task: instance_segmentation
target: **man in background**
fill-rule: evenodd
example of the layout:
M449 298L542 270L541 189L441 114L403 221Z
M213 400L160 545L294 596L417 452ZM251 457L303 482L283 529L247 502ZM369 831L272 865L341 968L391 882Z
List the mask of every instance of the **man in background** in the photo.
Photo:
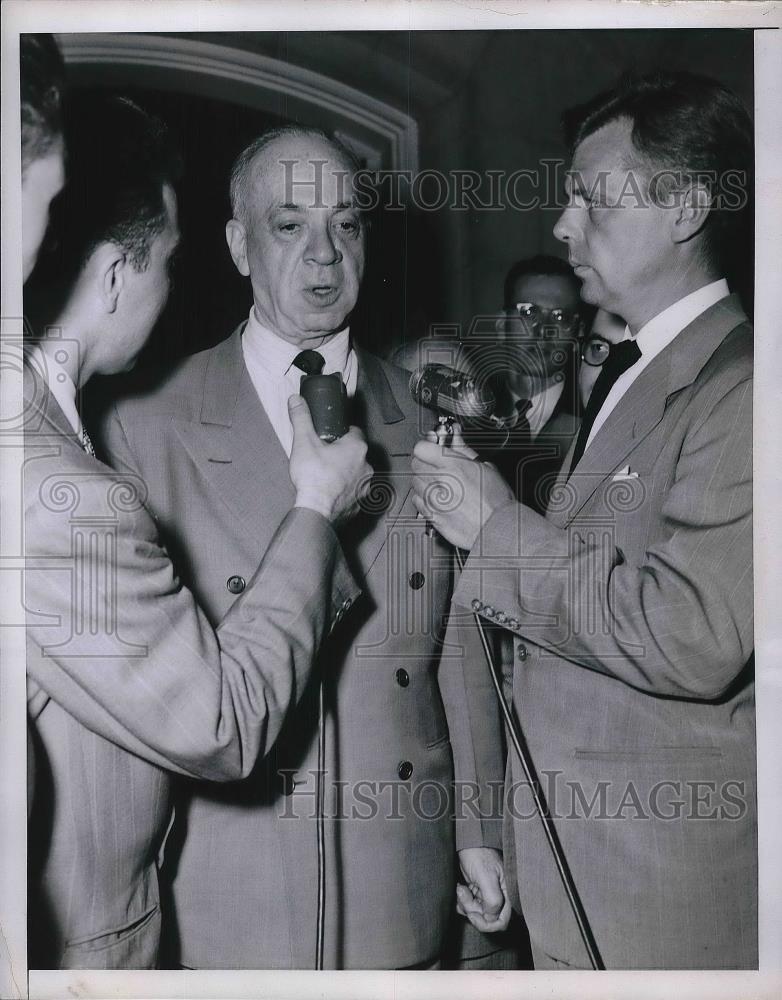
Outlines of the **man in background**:
M505 425L501 434L491 429L466 434L466 439L485 459L496 465L519 499L540 511L545 510L553 482L578 428L580 412L577 390L578 344L592 309L580 299L580 282L567 262L555 257L541 255L514 262L504 280L504 319L497 325L497 340L477 340L471 345L475 378L488 381L497 389Z

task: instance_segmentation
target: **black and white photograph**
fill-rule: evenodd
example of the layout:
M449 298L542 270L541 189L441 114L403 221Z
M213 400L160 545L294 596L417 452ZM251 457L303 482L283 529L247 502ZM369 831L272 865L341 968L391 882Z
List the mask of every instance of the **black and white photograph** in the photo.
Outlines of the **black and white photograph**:
M782 770L779 597L778 288L782 241L782 9L779 4L393 3L32 3L3 4L2 605L0 700L3 904L2 997L598 996L773 997L782 986Z

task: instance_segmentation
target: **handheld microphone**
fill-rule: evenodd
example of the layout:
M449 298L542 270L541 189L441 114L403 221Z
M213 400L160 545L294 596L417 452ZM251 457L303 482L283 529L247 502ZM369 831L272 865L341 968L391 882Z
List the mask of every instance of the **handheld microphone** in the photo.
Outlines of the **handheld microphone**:
M409 387L413 399L421 405L442 415L463 420L489 420L496 415L497 399L489 385L477 383L474 378L453 368L440 364L428 364L413 373L410 378Z
M340 373L336 372L328 375L318 374L301 375L300 393L307 402L315 430L322 441L331 442L343 436L348 431L347 410L347 392Z

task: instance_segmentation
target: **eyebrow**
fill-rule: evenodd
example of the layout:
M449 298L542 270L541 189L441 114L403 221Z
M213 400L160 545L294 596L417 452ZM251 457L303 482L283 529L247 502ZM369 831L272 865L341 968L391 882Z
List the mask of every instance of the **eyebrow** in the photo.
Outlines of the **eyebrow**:
M278 211L304 211L306 207L293 203L287 202L272 206L271 211L272 213ZM339 202L331 209L334 211L342 211L354 208L353 202Z

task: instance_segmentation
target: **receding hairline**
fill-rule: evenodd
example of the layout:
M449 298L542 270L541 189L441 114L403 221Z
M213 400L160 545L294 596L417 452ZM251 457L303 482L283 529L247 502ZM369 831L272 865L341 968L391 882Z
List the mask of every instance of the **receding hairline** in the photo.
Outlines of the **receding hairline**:
M346 168L346 174L352 178L359 169L359 165L349 150L341 145L338 141L314 129L292 127L290 130L269 136L265 143L263 135L247 146L237 157L231 172L230 191L232 212L237 219L247 206L243 204L251 188L257 183L260 165L280 144L307 141L318 143L328 155L327 161L336 161ZM298 158L282 156L275 161L279 163ZM308 155L309 162L318 162L321 158L315 155ZM257 143L259 147L251 154L249 153Z

